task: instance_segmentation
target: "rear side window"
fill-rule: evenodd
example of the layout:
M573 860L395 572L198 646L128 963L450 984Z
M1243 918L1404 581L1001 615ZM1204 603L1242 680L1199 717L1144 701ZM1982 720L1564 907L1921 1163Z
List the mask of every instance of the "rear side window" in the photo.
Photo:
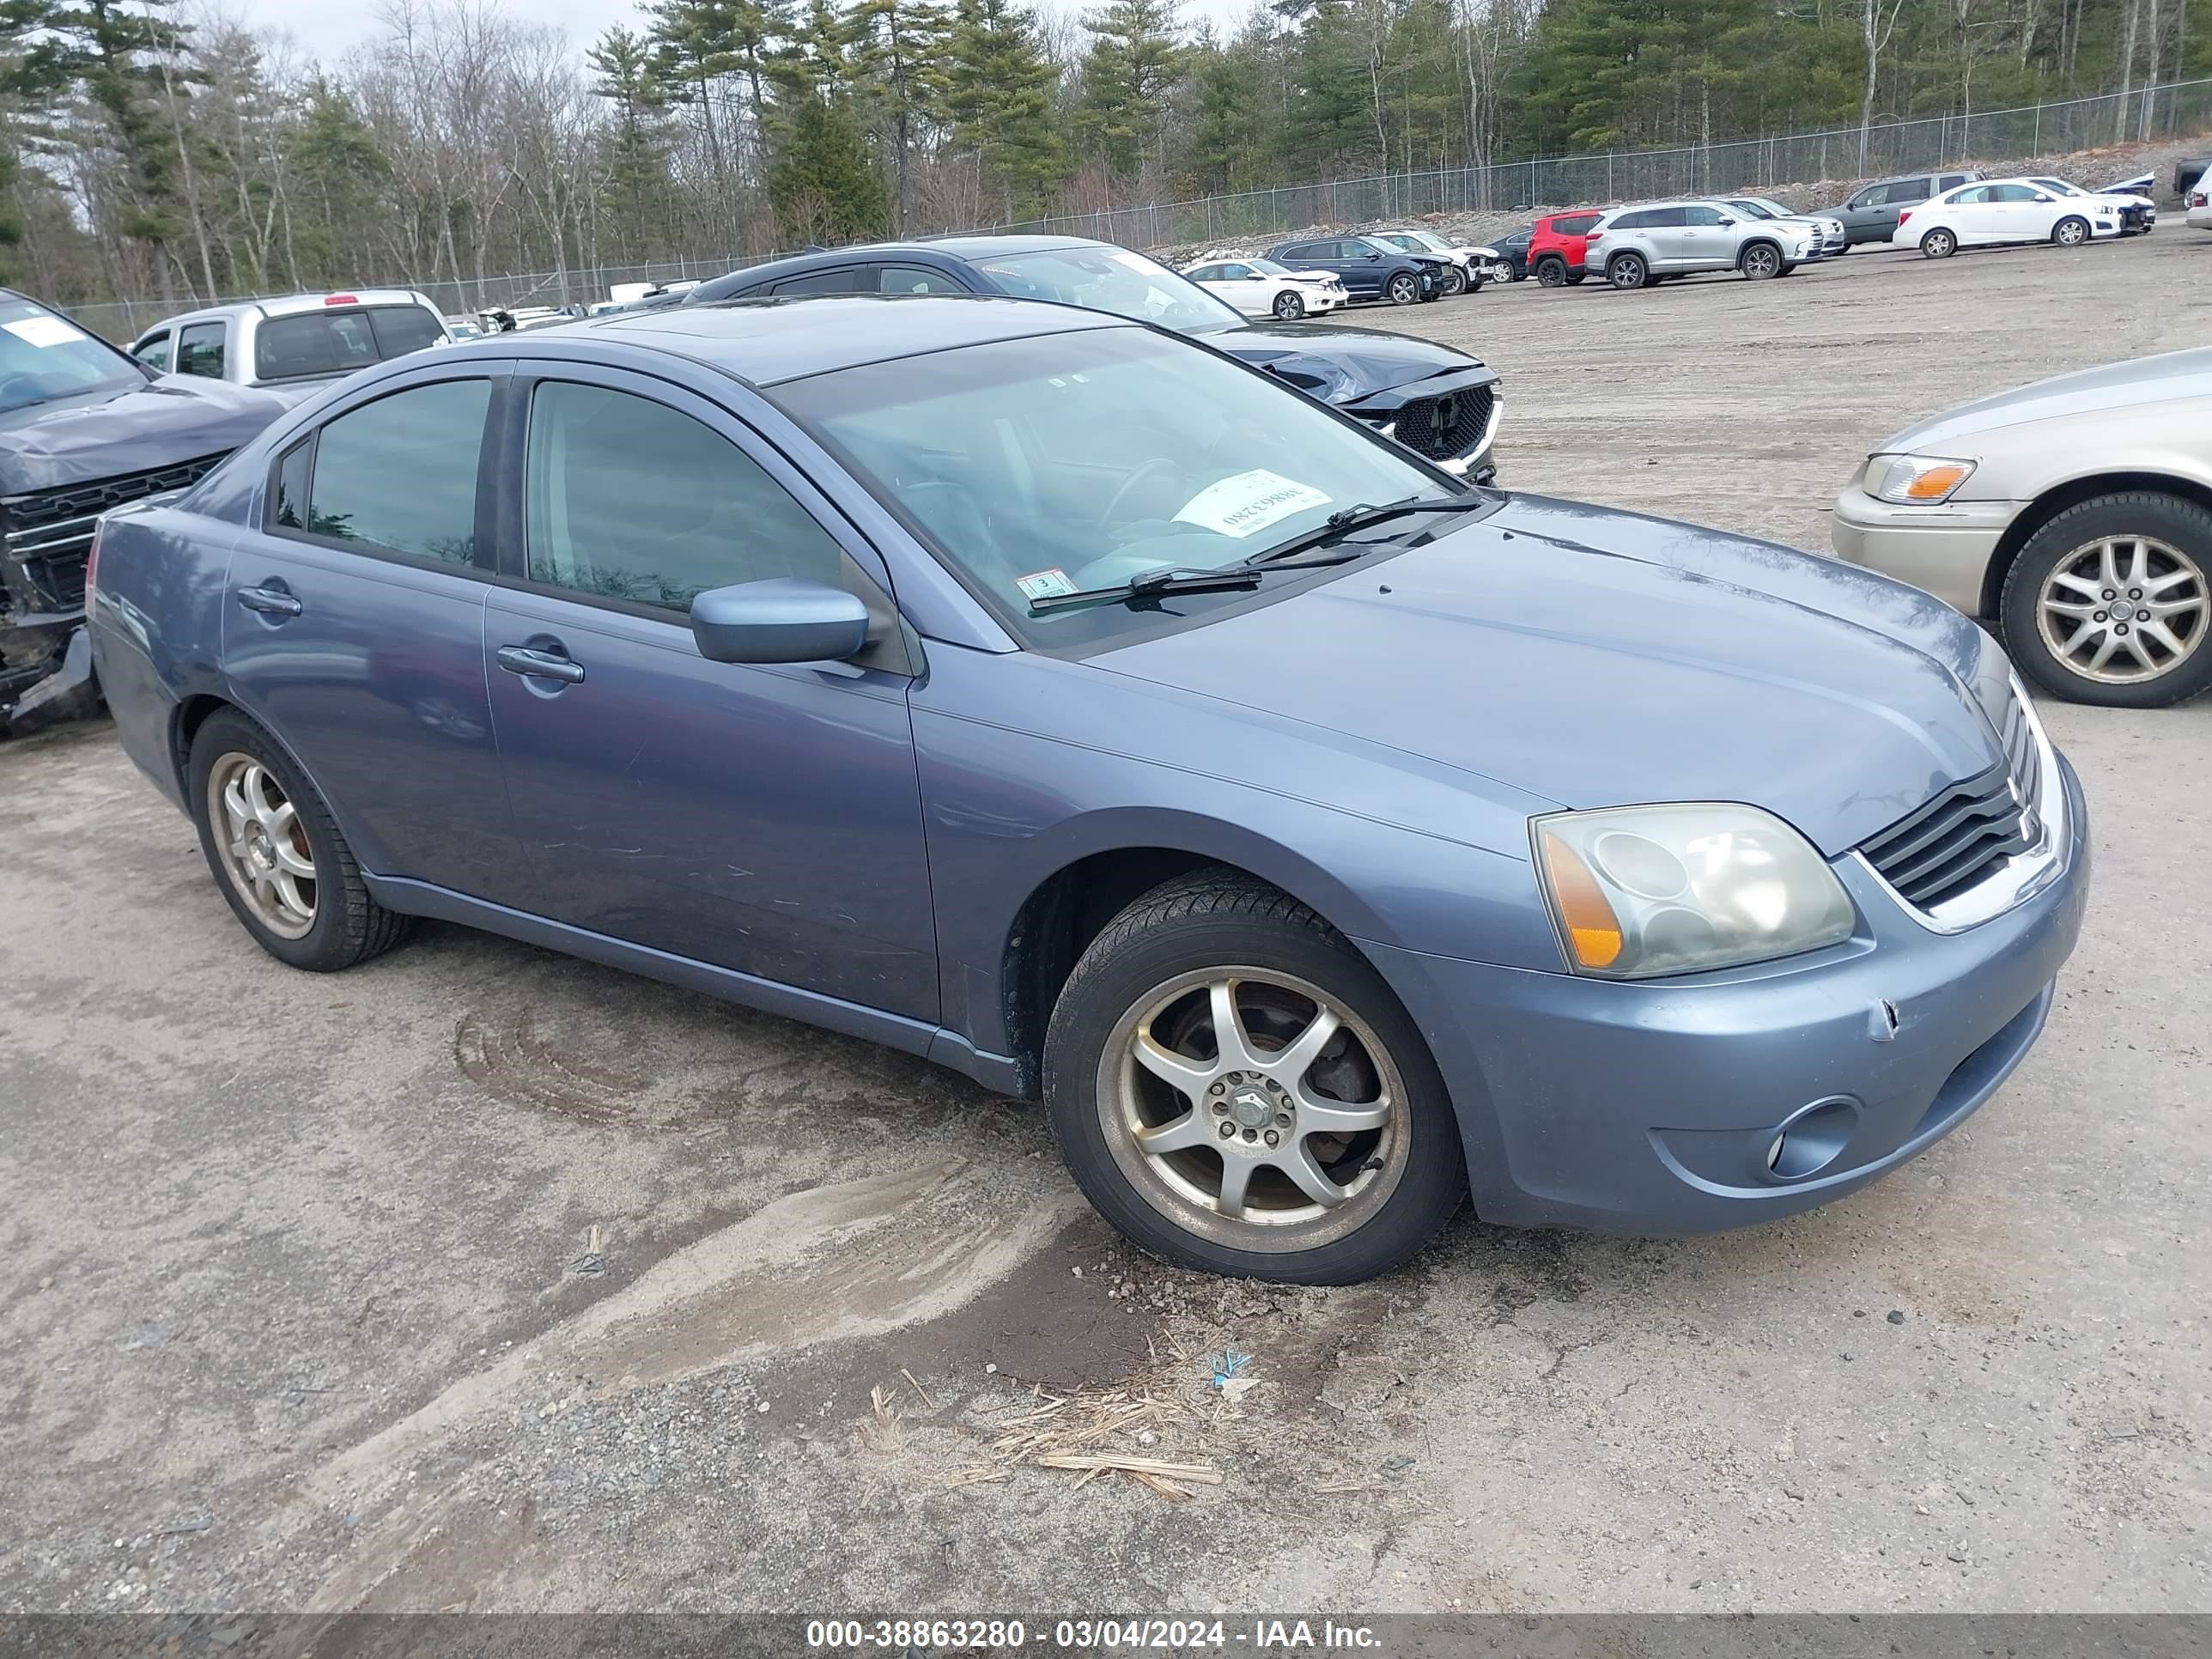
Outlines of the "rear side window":
M368 313L381 360L387 360L431 346L445 336L441 319L419 305L404 305L371 308Z
M1584 234L1596 224L1601 215L1595 213L1575 215L1555 218L1552 222L1553 233L1564 236L1573 236Z
M853 267L806 273L776 283L767 291L780 296L851 293L858 288L859 269Z
M1973 175L1966 173L1945 175L1942 179L1940 188L1950 189L1970 181Z
M225 361L224 337L225 324L219 322L189 325L179 333L176 369L180 374L219 379L222 377Z
M466 566L477 562L476 510L479 459L491 387L488 379L443 381L410 388L350 410L322 426L312 446L289 452L279 470L274 521L283 529L376 547L443 563Z
M1617 231L1644 228L1656 223L1656 214L1652 210L1624 213L1612 222L1610 228Z

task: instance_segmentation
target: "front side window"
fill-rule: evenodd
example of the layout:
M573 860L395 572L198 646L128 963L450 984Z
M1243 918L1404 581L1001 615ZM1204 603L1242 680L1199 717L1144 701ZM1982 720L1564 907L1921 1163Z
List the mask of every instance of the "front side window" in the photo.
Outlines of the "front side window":
M132 354L149 367L158 371L166 371L168 366L170 348L170 337L165 332L143 342Z
M313 447L311 477L301 449L289 453L280 469L274 519L279 527L455 565L477 562L476 512L480 450L492 386L487 379L437 382L402 391L342 414L322 427Z
M885 294L910 294L953 295L964 295L969 291L949 276L939 270L916 266L892 264L879 268L877 291Z
M220 321L190 325L179 331L176 369L179 374L218 379L222 378L225 363L225 324Z
M526 461L527 570L531 580L584 595L685 611L697 593L717 587L784 576L841 586L842 550L817 521L738 446L688 415L644 398L595 386L547 380L532 395Z
M1695 206L1684 210L1685 216L1684 222L1687 225L1703 227L1716 227L1723 223L1724 215L1717 209L1707 206ZM1762 216L1754 213L1753 216Z
M817 435L875 495L902 511L1018 636L1047 647L1082 647L1158 621L1160 611L1110 604L1030 612L1035 598L1121 583L1152 570L1231 568L1354 505L1455 495L1453 486L1395 447L1294 392L1223 358L1146 331L1109 327L966 347L902 362L854 367L787 384L769 393ZM1182 594L1164 603L1171 615L1194 614L1237 598L1233 594ZM1411 535L1434 521L1419 517L1389 526Z
M1183 332L1203 332L1243 325L1243 318L1227 302L1142 254L1115 247L1080 246L978 258L975 262L1000 292L1017 297L1048 301L1115 314Z

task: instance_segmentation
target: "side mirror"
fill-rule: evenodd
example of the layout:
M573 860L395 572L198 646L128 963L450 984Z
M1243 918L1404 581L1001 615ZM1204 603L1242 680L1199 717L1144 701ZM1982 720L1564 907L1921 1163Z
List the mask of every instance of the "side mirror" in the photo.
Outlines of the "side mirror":
M1370 262L1379 261L1382 257L1379 252L1370 251L1364 255L1364 258Z
M1732 228L1738 222L1735 219L1723 216L1719 219L1718 223L1723 228Z
M860 598L823 583L780 577L702 592L691 603L690 615L695 641L702 658L725 663L777 664L842 660L857 653L866 646L870 617Z
M2034 195L2033 198L2036 203L2048 204L2054 201L2054 198L2047 194L2039 192Z

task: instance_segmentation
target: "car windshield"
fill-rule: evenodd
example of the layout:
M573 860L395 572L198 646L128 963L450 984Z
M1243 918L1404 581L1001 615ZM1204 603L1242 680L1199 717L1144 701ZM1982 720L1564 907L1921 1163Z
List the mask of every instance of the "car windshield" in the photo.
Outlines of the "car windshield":
M1103 246L1082 246L976 258L972 262L1005 294L1102 311L1187 333L1204 333L1244 325L1244 317L1224 301L1181 275L1137 252Z
M10 298L0 301L0 410L10 410L80 396L120 392L145 386L148 375L129 358L62 318L27 300Z
M2032 179L2027 182L2064 196L2085 196L2090 193L2062 180L2049 179Z
M1759 219L1771 219L1780 216L1755 200L1731 198L1727 204Z
M1110 586L1152 572L1229 569L1354 506L1455 495L1454 485L1392 445L1305 398L1224 358L1141 330L1107 327L969 346L927 357L844 369L787 384L769 392L878 496L902 511L1020 640L1041 648L1079 650L1160 622L1252 601L1250 592L1179 594L1030 613L1030 602L1071 592ZM1439 520L1419 515L1381 525L1362 535L1395 545L1431 534ZM1268 579L1266 593L1325 577L1287 573Z
M1240 262L1246 264L1255 272L1261 275L1282 276L1294 276L1297 274L1286 266L1270 259L1255 258Z

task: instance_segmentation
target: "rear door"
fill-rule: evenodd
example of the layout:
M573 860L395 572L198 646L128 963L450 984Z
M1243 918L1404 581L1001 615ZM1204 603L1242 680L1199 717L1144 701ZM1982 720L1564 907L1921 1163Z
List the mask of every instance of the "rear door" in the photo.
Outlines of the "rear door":
M503 455L502 582L491 594L479 678L488 680L502 774L530 869L534 911L591 932L921 1020L938 1017L935 945L903 652L877 555L781 455L726 410L663 380L618 370L550 365L516 379ZM688 622L690 599L707 589L781 577L845 586L880 608L890 630L884 655L861 664L730 665L702 657Z
M272 467L259 524L236 544L223 611L222 664L237 699L288 744L323 791L364 868L507 903L521 899L520 850L499 778L483 674L483 615L490 560L489 503L479 489L488 420L504 366L478 360L459 372L421 372L352 400L283 451Z

